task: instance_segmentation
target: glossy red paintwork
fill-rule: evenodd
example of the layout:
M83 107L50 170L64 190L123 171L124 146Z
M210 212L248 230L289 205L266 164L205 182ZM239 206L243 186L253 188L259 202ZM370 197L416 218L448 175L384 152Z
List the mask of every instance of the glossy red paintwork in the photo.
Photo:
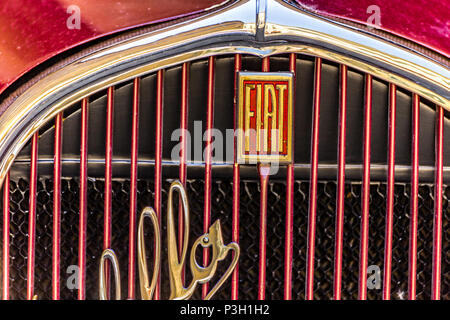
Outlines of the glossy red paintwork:
M79 216L78 257L79 274L78 283L78 299L83 301L86 297L86 270L87 226L87 217L88 213L87 202L87 189L88 185L87 176L87 168L88 164L87 160L88 152L88 124L89 106L88 97L82 100L81 108L80 139L80 180L79 203L80 212Z
M200 12L223 2L223 0L197 0L193 1L173 0L71 0L0 0L0 94L19 77L41 63L63 51L99 37L138 26L159 22ZM80 29L68 29L66 20L71 17L72 12L67 13L67 9L71 4L80 7L81 19Z
M129 220L129 249L128 272L128 299L135 299L135 272L136 254L135 256L136 248L136 229L137 205L137 189L138 167L139 137L139 124L140 82L140 78L135 78L133 82L133 91L132 132L131 143L130 188L130 197Z
M342 264L344 233L344 214L345 210L344 206L345 202L345 161L346 137L347 115L347 66L341 64L340 69L340 99L338 149L338 169L337 178L338 182L336 199L335 246L334 275L333 285L334 283L334 300L341 300L342 276Z
M175 0L64 0L0 0L0 94L23 74L52 57L68 49L97 38L120 31L143 25L159 22L203 11L213 6L225 2L221 0L197 0L193 1ZM406 2L398 0L295 0L299 3L316 12L362 23L366 23L371 14L366 12L369 5L376 5L380 7L382 29L421 44L446 56L450 57L450 23L448 19L450 15L450 0L415 0ZM72 15L66 11L70 5L77 5L81 12L81 30L67 28L66 21Z
M320 110L321 85L322 65L322 58L315 58L315 72L313 106L312 130L311 135L311 146L310 177L309 196L308 219L307 244L306 263L306 285L305 300L314 300L314 272L315 242L317 214L317 190L318 172L319 138Z
M233 211L232 220L232 241L239 243L239 222L240 216L239 212L240 208L240 167L236 160L236 150L237 146L236 139L234 139L234 154L233 177L233 206L232 213ZM231 283L231 300L238 300L239 292L239 264L237 264L234 271L233 271ZM234 66L235 70L234 85L234 93L236 97L237 89L237 76L238 72L242 70L242 56L239 54L235 54L235 62ZM234 100L234 128L236 131L236 121L237 113L236 100Z
M284 300L292 300L292 291L293 255L293 241L294 233L293 229L294 209L294 186L295 182L294 167L292 163L287 166L286 189L286 212L285 235L285 255L284 278ZM295 82L297 55L291 52L289 59L289 69L293 74Z
M205 172L204 179L205 183L204 192L203 228L204 234L208 233L211 222L211 210L212 202L211 198L212 186L212 153L213 139L212 130L214 127L214 104L215 94L214 90L215 70L215 57L209 57L208 62L208 78L207 95L206 112L207 116L206 120L205 159ZM207 247L203 249L203 266L208 266L210 257L210 252ZM202 296L203 300L207 296L209 289L209 283L204 283L202 287Z
M354 21L359 23L366 24L373 13L369 7L375 5L379 7L380 17L380 29L410 40L436 51L450 58L450 1L446 0L412 0L408 1L396 0L295 0L300 4L310 10L320 14L329 15Z
M373 87L372 75L366 73L365 82L365 103L363 143L363 177L362 184L361 207L361 217L360 240L360 253L359 257L360 262L359 271L359 281L358 300L367 300L367 281L365 281L367 276L368 260L369 238L369 225L370 203L370 182L371 148L372 116L372 85Z
M412 113L412 123L411 166L412 167L411 174L411 185L410 208L410 225L409 248L409 280L408 297L411 301L416 299L417 277L417 258L418 252L417 248L418 228L419 200L419 152L420 116L420 98L417 94L413 94Z
M156 86L156 99L155 134L155 163L154 182L155 186L154 205L155 211L157 214L159 225L161 225L162 191L162 140L163 128L164 102L164 71L160 69L157 73ZM154 300L160 300L160 274L157 280L155 289Z

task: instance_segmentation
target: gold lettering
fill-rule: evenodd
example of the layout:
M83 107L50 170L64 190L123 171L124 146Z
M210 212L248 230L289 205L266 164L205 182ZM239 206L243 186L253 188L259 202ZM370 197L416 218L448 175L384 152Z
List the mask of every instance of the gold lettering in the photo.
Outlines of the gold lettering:
M152 300L157 281L157 279L160 269L160 263L161 247L160 243L161 239L160 232L159 223L157 215L153 208L147 207L143 209L138 225L137 244L139 278L141 293L141 300ZM154 256L155 258L153 271L152 282L149 283L148 271L146 259L147 257L145 248L144 233L144 218L147 217L151 219L154 231Z
M208 232L198 237L192 246L189 260L192 277L191 283L186 287L184 286L183 273L189 240L189 208L187 195L183 185L178 181L174 181L169 188L167 208L167 243L170 290L170 299L176 300L189 299L192 295L198 284L209 282L215 275L219 261L224 260L230 252L234 253L231 263L225 272L205 297L205 300L209 300L229 277L235 268L239 259L240 249L238 244L234 242L224 245L219 219L209 227ZM142 300L152 300L160 268L161 239L159 221L156 212L150 207L146 207L142 212L138 226L138 244L137 249L139 276ZM120 299L120 272L117 257L111 249L107 249L103 252L100 262L99 294L101 300L108 299L107 292L105 264L107 259L111 260L115 277L116 299ZM150 218L154 229L155 251L152 282L149 281L144 240L144 221L146 217ZM172 204L180 198L181 200L184 223L184 236L180 256L177 244L174 215L175 208ZM209 265L203 267L196 260L196 251L199 246L206 248L211 247L211 255ZM174 197L174 191L178 191L179 197Z
M268 152L268 142L269 130L269 116L271 119L271 129L274 130L276 129L276 97L274 85L270 84L266 84L264 87L264 134L265 132L264 139L264 152ZM269 112L269 91L271 97L272 107L271 112ZM276 142L272 138L271 149L273 153Z
M257 95L256 99L257 117L256 131L257 139L257 145L256 150L259 151L261 147L260 143L261 135L261 124L262 126L261 117L261 102L262 86L263 85L259 84L257 86Z
M245 134L245 150L246 152L250 152L250 119L254 116L254 112L250 110L251 104L251 90L255 88L255 84L246 84L245 101L245 130L244 128Z
M100 300L108 300L108 296L106 280L106 273L105 264L106 260L110 260L113 268L114 273L116 296L116 300L121 300L120 274L119 263L116 255L114 251L110 249L105 249L102 254L100 259L99 274L99 296Z
M279 122L278 131L279 139L278 152L282 152L283 148L283 142L284 122L284 93L287 88L287 85L283 85L277 84L276 87L278 91L279 103L278 102L279 114Z

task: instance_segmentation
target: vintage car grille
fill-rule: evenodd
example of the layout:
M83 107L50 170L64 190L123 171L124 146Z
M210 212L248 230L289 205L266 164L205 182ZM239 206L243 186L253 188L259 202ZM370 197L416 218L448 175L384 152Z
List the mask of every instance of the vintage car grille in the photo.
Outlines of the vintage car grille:
M367 265L379 266L386 280L386 270L392 279L380 289L367 290L369 299L380 299L389 293L392 299L407 299L413 284L417 299L431 299L438 285L444 299L448 299L450 280L448 184L449 177L444 169L450 161L443 140L449 122L443 109L410 92L347 67L328 61L299 54L291 54L262 58L240 54L211 57L178 65L117 85L87 98L56 116L55 120L42 126L17 157L3 185L3 298L24 299L36 294L39 299L64 298L98 299L98 264L103 247L111 247L117 252L122 273L122 296L139 297L133 257L129 258L129 242L134 243L136 216L144 206L152 205L164 216L168 186L175 179L180 179L186 186L192 212L191 233L200 235L211 221L220 218L225 239L239 242L242 254L238 270L215 296L222 299L305 299L360 298L366 284L366 276L361 276L362 257L367 254ZM203 121L203 130L214 127L223 132L234 127L234 77L238 70L259 71L293 71L296 77L294 164L282 168L278 174L269 178L266 201L260 201L262 190L255 165L238 165L232 161L214 162L212 158L187 160L185 151L178 162L170 161L172 148L179 142L170 139L173 130L182 127L193 133L195 121ZM85 278L79 291L67 288L67 267L79 264ZM160 298L168 298L167 257L163 247ZM384 270L386 255L392 255L392 266ZM386 228L392 235L392 247L387 245ZM432 259L434 250L443 253L441 260ZM337 244L342 245L342 258L335 254ZM396 107L396 125L389 126ZM417 281L408 277L416 267ZM341 287L336 284L339 270L342 274ZM266 219L267 227L260 226L261 214ZM199 299L203 296L200 287L193 297ZM347 109L344 123L342 109ZM395 136L395 147L389 142ZM442 247L437 241L442 234Z

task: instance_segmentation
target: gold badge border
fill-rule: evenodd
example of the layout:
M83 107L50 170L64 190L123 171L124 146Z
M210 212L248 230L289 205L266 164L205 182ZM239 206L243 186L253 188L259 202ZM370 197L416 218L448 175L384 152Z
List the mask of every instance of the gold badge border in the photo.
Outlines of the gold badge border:
M244 139L243 130L239 130L236 139L237 139L236 162L240 164L259 163L268 163L276 161L283 164L289 164L293 162L293 155L292 151L293 147L293 88L294 74L291 72L251 72L243 71L237 73L238 92L236 106L238 109L237 129L243 129L243 118L244 114L243 109L243 82L246 80L282 81L288 81L288 119L287 124L288 128L287 155L246 155L242 153L243 139Z

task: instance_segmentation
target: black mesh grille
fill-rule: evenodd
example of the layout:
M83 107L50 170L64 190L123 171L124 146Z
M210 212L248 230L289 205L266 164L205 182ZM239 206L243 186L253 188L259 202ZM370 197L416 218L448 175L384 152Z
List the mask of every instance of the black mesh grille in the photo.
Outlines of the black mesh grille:
M257 299L259 221L259 183L255 181L242 181L241 185L240 206L240 244L242 251L240 260L239 299ZM335 199L336 184L332 182L323 182L318 185L318 206L315 265L315 299L332 299L334 253ZM272 181L269 188L267 241L267 276L266 299L283 299L284 274L285 181ZM11 182L11 267L10 271L11 299L26 299L28 181L21 179ZM37 234L36 243L35 293L42 299L50 299L51 290L52 190L52 180L46 179L38 182ZM356 299L358 285L361 184L346 184L343 264L343 299ZM408 271L409 205L409 185L396 183L393 249L392 299L405 299L407 295ZM74 179L62 179L61 299L76 299L76 290L70 290L65 286L70 274L66 273L68 265L77 265L78 249L78 182ZM98 299L98 265L102 247L103 231L103 180L91 179L89 183L87 254L87 299ZM419 189L418 276L417 299L430 299L434 193L432 185L421 185ZM308 198L309 182L295 181L294 222L293 299L304 299ZM129 181L123 180L113 182L113 232L112 247L119 257L122 277L122 296L127 297ZM383 271L386 184L381 183L371 184L369 265L378 265ZM229 242L231 238L232 184L230 180L215 180L212 189L212 220L220 219L225 242ZM203 232L203 180L191 180L186 184L191 210L191 243ZM450 224L450 211L448 207L449 187L445 187L444 198L442 281L442 299L450 299ZM153 181L140 180L138 184L138 210L153 203ZM162 250L162 297L167 298L169 294L166 262L167 252ZM230 299L230 280L216 295L216 299ZM163 185L163 217L165 217L166 194L171 182L167 179ZM382 290L368 290L368 299L381 299ZM226 260L219 265L218 275L223 273L230 260ZM201 290L198 288L193 298L199 299ZM165 218L163 221L163 243L165 243ZM152 255L150 244L148 255Z

